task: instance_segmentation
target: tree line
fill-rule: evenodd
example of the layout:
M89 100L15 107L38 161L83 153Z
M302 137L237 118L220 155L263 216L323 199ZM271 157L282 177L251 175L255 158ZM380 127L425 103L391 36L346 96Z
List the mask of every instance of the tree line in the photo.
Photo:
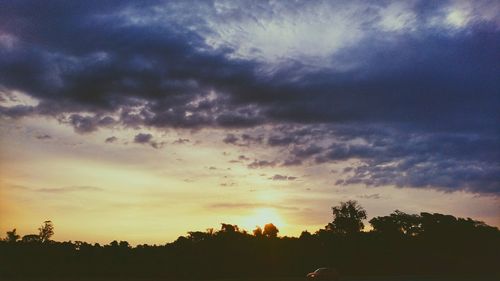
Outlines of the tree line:
M55 228L51 221L44 222L36 234L20 236L15 229L8 231L0 243L0 277L8 278L19 277L116 277L120 278L137 277L161 277L165 279L219 278L273 276L302 276L318 267L336 267L343 275L359 275L442 274L446 275L469 274L500 274L500 229L476 220L435 213L408 214L397 210L388 215L371 218L370 222L371 231L363 231L367 217L366 210L355 201L345 201L332 208L332 221L314 233L303 231L299 237L280 237L278 228L271 223L250 232L231 224L222 223L219 230L192 231L165 245L140 245L133 247L126 241L114 241L106 245L95 244L79 241L58 242L51 240Z

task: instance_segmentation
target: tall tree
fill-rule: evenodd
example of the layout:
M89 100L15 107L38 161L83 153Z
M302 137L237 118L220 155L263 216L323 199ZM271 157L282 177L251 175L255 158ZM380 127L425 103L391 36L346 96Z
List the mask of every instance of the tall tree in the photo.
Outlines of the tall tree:
M41 242L46 242L50 241L50 239L54 234L54 228L53 223L49 220L47 221L45 221L39 229L39 237Z
M326 226L327 230L342 234L350 234L359 232L364 228L363 220L367 219L367 214L364 208L357 203L359 202L352 200L344 202L340 202L340 205L332 207L333 221Z

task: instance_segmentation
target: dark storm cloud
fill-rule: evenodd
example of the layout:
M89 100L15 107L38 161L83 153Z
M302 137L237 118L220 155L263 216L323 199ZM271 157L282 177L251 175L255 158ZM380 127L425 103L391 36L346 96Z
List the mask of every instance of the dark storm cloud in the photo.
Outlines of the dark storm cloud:
M296 141L296 140L297 139L292 136L276 136L274 135L268 138L268 144L271 146L285 146L290 144Z
M372 186L394 185L400 187L438 187L443 190L450 191L461 189L473 192L499 193L500 185L499 166L500 153L498 146L500 139L496 137L487 138L472 134L428 133L408 133L405 128L389 133L372 134L365 138L354 133L351 139L345 138L323 148L319 154L304 154L299 157L295 153L298 149L292 149L290 153L302 161L312 161L317 163L350 161L356 165L344 168L344 178L336 182L340 185L361 184ZM359 144L361 138L363 138L363 144Z
M324 149L318 145L312 144L308 146L303 148L295 148L292 150L292 154L293 154L297 157L301 158L308 157L315 155L323 151Z
M12 118L17 118L31 115L35 113L36 113L36 108L32 106L20 105L15 105L17 106L8 107L0 106L0 116L6 116Z
M68 2L64 1L8 1L0 12L0 81L2 91L21 91L38 100L40 104L7 106L0 102L0 115L12 118L37 115L52 116L72 126L77 133L86 134L108 126L199 129L213 127L233 129L250 128L260 125L283 126L264 135L228 134L223 142L243 146L265 144L288 149L288 160L254 161L249 168L283 166L341 161L361 160L361 165L354 167L351 177L343 179L342 184L394 185L401 186L443 188L447 190L464 189L480 192L500 192L499 146L500 101L499 60L500 32L494 21L476 20L463 29L441 28L421 23L442 15L448 2L430 5L420 1L411 7L417 21L414 33L378 30L369 22L362 26L366 35L357 43L341 49L324 59L336 65L348 65L345 69L326 67L312 67L298 59L270 68L260 61L238 56L236 52L237 46L213 48L206 43L203 30L190 27L202 25L203 20L195 17L185 25L174 21L158 22L147 16L161 2L103 1ZM134 141L158 148L163 145L140 133ZM236 13L231 16L237 19L245 15ZM328 140L319 144L318 139Z

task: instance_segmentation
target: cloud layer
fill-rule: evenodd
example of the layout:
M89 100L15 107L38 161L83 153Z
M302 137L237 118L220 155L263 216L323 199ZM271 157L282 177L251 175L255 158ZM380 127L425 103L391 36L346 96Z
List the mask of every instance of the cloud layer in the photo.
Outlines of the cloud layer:
M28 116L51 116L73 127L77 133L88 134L100 129L118 126L134 128L215 128L230 130L223 142L243 146L262 145L285 149L286 153L275 159L257 159L247 165L251 168L330 163L340 161L357 161L338 184L392 185L494 193L500 192L499 112L500 104L498 69L500 38L499 4L494 1L385 2L339 1L261 2L207 1L202 3L147 1L139 5L132 1L86 1L81 3L26 1L10 1L0 10L0 115L9 118ZM133 141L159 148L163 144L152 141L152 135L140 133ZM254 135L247 133L235 134L234 129L243 131L263 125L271 129ZM28 96L32 101L20 102L19 96Z

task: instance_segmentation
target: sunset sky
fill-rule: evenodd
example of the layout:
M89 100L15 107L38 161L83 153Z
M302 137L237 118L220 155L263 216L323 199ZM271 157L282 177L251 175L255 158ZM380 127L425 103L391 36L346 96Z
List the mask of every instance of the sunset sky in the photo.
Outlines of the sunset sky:
M189 231L220 227L220 222L236 224L248 230L272 221L279 227L280 235L297 236L304 230L314 232L331 221L331 207L344 200L357 200L371 216L386 215L397 209L408 213L437 212L481 220L500 227L500 3L496 1L77 1L32 1L0 1L0 236L15 227L21 235L35 233L42 222L51 219L56 227L54 239L108 243L113 240L126 240L133 244L164 244Z

